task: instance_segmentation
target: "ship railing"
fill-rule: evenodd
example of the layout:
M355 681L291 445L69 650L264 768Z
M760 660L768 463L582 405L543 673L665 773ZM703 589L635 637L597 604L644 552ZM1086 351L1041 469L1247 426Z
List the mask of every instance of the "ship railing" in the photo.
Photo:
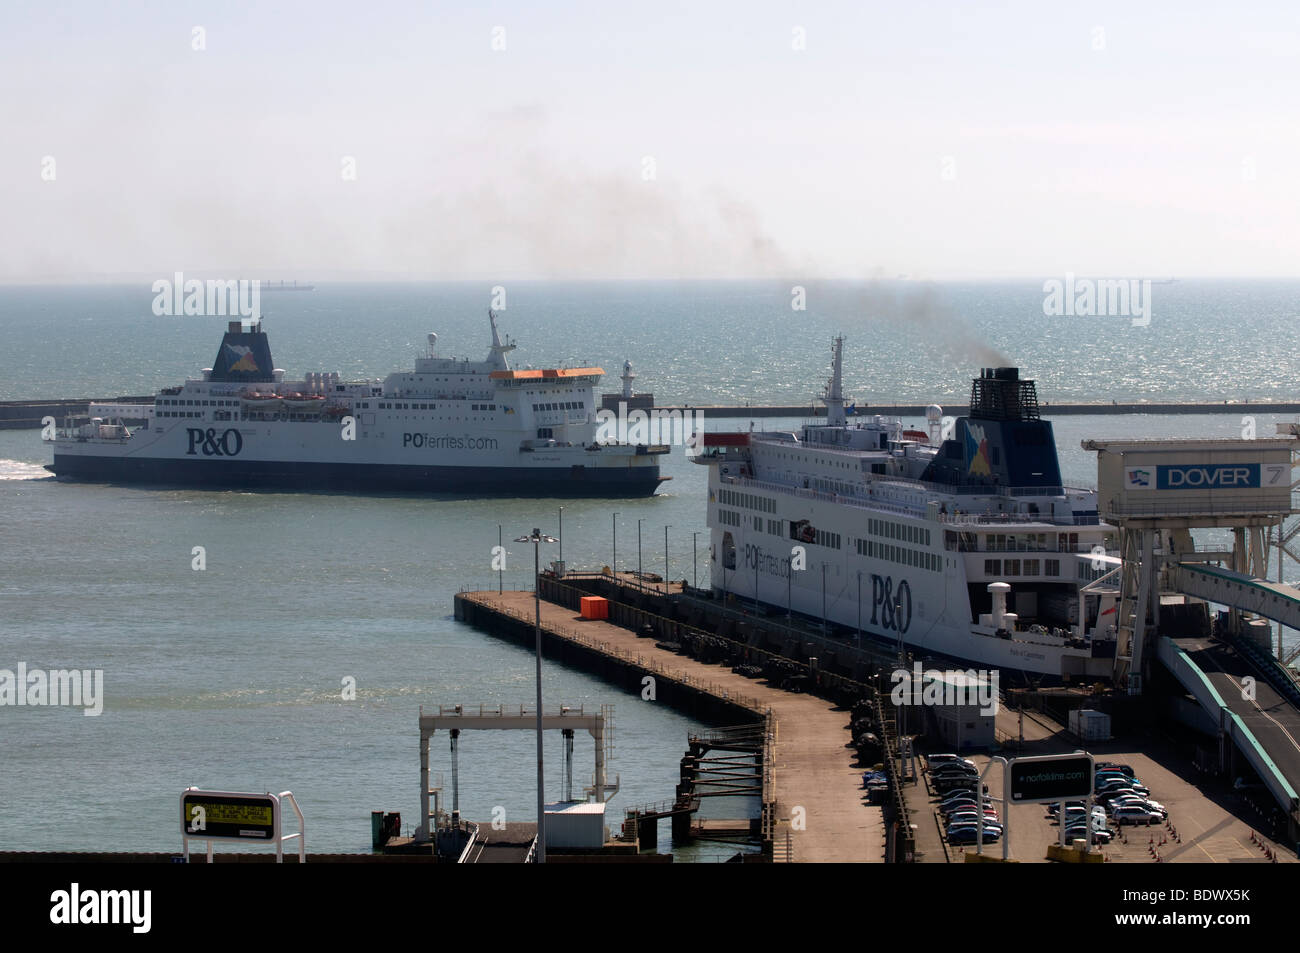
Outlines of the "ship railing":
M511 718L535 715L537 710L535 705L492 705L480 704L476 706L470 705L443 705L439 704L439 716L479 717L479 718L494 717ZM577 706L543 706L542 712L544 717L582 717L584 713L582 704Z
M1003 555L1007 554L1046 555L1060 554L1069 555L1091 555L1093 544L1081 542L1071 548L1068 543L1064 546L1048 544L1043 547L1035 547L1029 548L991 545L983 549L960 549L961 552L976 555L984 553Z
M910 517L920 517L925 515L925 505L909 505L879 501L870 497L866 498L850 495L841 495L808 488L796 487L764 481L749 477L728 477L721 477L722 482L791 495L802 498L855 506L860 508L887 511Z
M801 498L812 499L876 511L882 511L913 518L926 518L928 504L905 504L868 497L835 494L824 491L778 484L749 477L724 476L722 482L792 495ZM953 525L1038 524L1056 526L1076 526L1072 513L1058 515L1055 520L1048 514L994 513L941 513L936 517L940 522Z

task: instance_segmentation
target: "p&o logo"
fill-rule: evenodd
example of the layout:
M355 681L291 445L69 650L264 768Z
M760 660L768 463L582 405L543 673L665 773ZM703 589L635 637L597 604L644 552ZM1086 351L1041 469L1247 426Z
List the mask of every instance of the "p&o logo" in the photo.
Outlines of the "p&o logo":
M885 629L906 633L910 627L912 616L912 603L910 585L905 579L897 580L897 587L891 576L882 577L874 572L871 576L872 594L872 612L870 624L879 625Z
M200 453L205 456L236 456L241 452L243 444L242 435L238 429L233 428L227 429L218 436L215 428L187 428L188 444L187 455L196 455Z

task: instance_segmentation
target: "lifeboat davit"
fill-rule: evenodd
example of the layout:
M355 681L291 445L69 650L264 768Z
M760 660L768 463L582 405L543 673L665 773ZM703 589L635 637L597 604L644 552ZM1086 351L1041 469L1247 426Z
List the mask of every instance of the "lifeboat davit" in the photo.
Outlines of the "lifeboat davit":
M279 395L273 393L265 394L257 392L242 394L241 402L244 409L250 411L277 411L281 406L281 399Z
M326 398L321 395L295 393L281 396L282 402L286 408L296 413L320 413L324 406Z

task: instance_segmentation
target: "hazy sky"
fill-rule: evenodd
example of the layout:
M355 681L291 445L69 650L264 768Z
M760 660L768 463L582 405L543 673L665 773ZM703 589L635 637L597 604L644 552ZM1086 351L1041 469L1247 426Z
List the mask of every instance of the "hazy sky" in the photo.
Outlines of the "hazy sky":
M5 0L0 9L0 281L170 276L293 278L780 277L912 277L1300 275L1300 4L713 2L585 3L243 2L58 3Z

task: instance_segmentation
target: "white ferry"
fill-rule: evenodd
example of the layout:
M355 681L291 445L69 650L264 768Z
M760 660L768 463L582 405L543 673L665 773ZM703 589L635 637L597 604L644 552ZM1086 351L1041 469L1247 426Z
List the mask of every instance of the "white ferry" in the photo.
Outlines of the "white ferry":
M928 432L905 430L900 420L878 416L849 423L841 390L843 339L833 343L832 376L823 398L828 416L795 432L712 433L704 436L704 449L693 461L710 467L707 521L711 532L711 586L770 612L789 612L911 652L916 657L999 671L1002 686L1112 677L1119 559L1111 554L1113 528L1099 521L1095 491L1063 486L1051 424L1040 418L1034 381L1021 379L1017 368L986 369L973 381L969 413L945 424L941 407L927 408Z
M653 494L663 480L658 462L668 446L596 443L598 405L592 389L605 372L599 367L512 370L506 356L516 345L502 340L490 311L492 344L484 361L440 357L436 352L437 334L428 334L429 350L410 371L394 373L382 381L340 381L338 373L307 373L301 380L288 380L273 366L267 336L259 321L229 323L213 366L180 386L161 389L152 404L90 404L89 420L69 423L55 434L52 470L59 478L97 481L256 488L387 490L525 496L631 497Z

